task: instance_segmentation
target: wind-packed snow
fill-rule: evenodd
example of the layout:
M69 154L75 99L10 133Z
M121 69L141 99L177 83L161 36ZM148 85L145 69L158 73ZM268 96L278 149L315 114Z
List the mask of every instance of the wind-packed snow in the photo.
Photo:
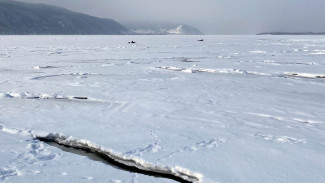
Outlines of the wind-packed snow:
M174 182L172 180L125 171L85 156L67 152L38 140L35 136L47 137L56 134L74 137L72 145L89 144L129 160L160 169L174 167L179 171L195 177L203 177L202 182L236 183L259 182L269 183L280 182L304 182L325 183L325 37L321 36L0 36L0 182L167 182ZM133 40L137 44L127 44ZM64 138L63 144L69 142Z

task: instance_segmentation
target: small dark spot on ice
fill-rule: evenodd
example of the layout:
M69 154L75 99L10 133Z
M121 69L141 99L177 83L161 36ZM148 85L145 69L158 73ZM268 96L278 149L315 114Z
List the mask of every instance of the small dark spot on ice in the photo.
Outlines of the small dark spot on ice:
M72 97L75 99L83 100L87 100L89 98L87 97Z
M41 76L32 78L32 80L42 80L47 78L54 77L62 76L62 74L60 75L53 75Z
M190 58L182 58L181 62L198 62L196 61L191 61Z
M316 76L316 78L325 78L325 76Z

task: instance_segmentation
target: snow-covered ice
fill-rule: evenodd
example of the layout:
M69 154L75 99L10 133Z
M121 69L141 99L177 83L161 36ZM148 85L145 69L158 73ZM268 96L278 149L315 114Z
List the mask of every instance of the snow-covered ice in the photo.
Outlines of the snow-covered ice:
M172 182L174 180L126 171L81 154L69 152L37 139L46 137L59 144L103 153L125 164L147 170L151 170L183 177L188 181L230 183L263 182L267 183L280 182L307 182L320 183L325 182L325 37L321 36L267 36L0 36L0 182ZM137 44L127 44L131 40L135 40Z

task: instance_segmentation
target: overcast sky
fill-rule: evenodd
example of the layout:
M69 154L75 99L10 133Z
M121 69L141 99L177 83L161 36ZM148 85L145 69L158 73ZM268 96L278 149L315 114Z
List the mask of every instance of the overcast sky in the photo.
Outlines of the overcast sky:
M19 0L26 2L38 2L60 6L72 10L100 17L113 19L123 24L125 22L159 22L182 23L193 26L208 34L253 34L261 32L276 31L304 32L302 31L325 32L325 0Z

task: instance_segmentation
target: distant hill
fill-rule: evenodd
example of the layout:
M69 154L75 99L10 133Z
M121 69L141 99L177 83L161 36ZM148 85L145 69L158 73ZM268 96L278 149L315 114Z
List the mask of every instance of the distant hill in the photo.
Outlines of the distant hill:
M267 32L263 33L259 33L256 35L325 35L325 32L320 32L316 33L312 32Z
M31 34L52 35L69 35L78 34L82 35L103 34L133 34L128 29L115 21L110 19L99 18L67 10L67 9L41 4L24 3L10 0L0 0L0 34L13 35Z
M175 28L176 29L171 29L167 31L169 35L170 34L183 35L200 35L204 34L197 29L193 27L186 25L181 25Z
M201 32L201 31L194 27L187 25L181 24L183 25L168 23L125 23L126 26L133 32L137 34L148 35L171 35L169 34L176 35L202 35L205 34Z

